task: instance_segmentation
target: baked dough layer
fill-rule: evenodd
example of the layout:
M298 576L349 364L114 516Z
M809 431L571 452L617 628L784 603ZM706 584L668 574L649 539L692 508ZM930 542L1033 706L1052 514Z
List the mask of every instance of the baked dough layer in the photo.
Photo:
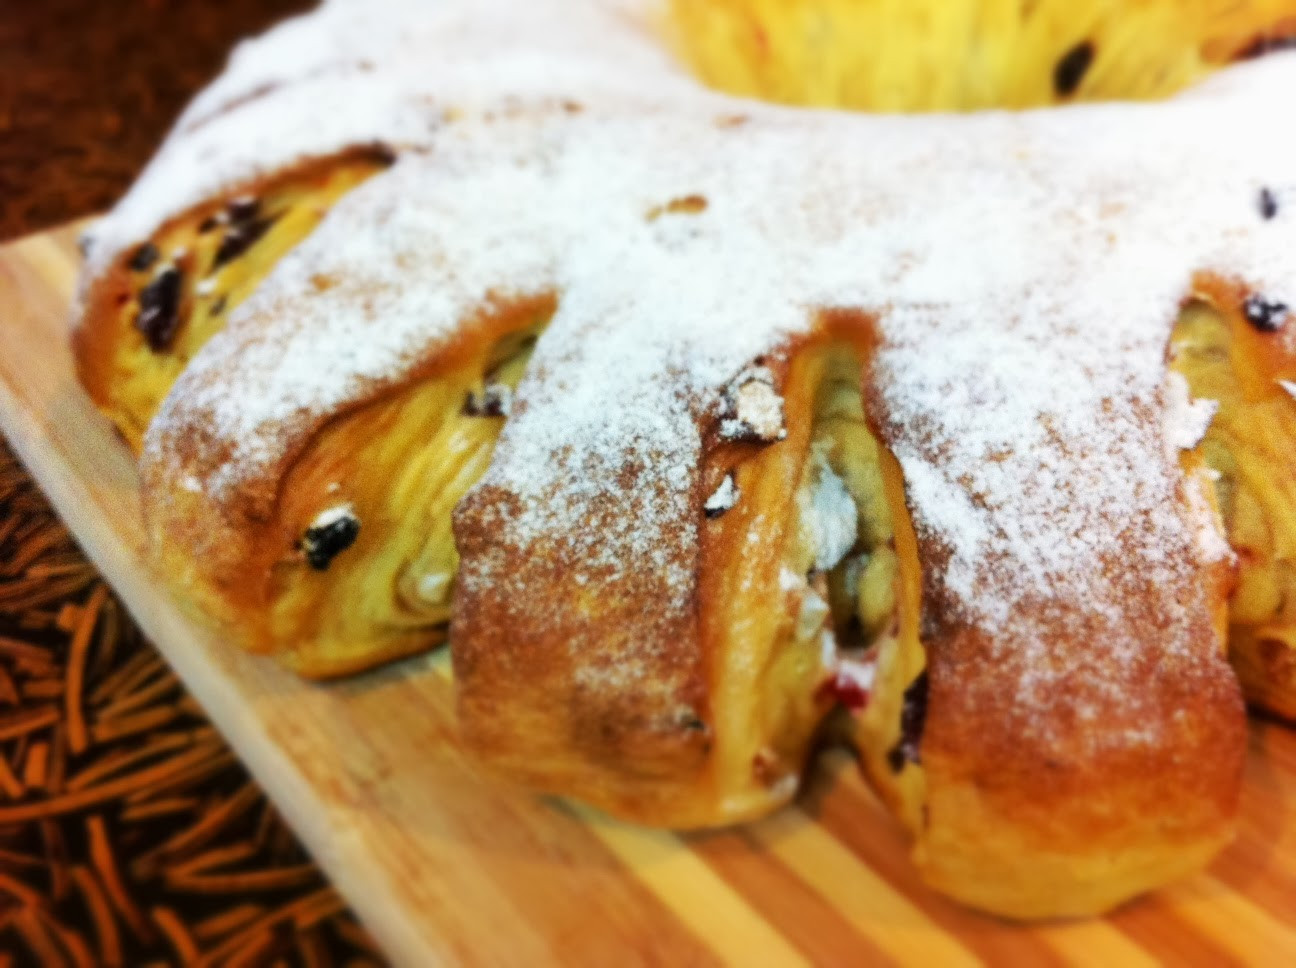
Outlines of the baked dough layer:
M229 314L259 285L282 255L307 236L337 199L390 161L384 150L360 148L246 185L168 221L96 281L89 295L85 321L75 332L74 347L79 379L134 452L139 453L145 431L177 377L202 346L224 326Z
M1200 448L1213 477L1231 545L1237 556L1236 583L1229 601L1229 655L1249 702L1279 716L1296 721L1296 481L1291 464L1296 447L1296 357L1280 331L1266 326L1255 311L1249 320L1244 301L1231 287L1215 285L1205 290L1181 315L1171 343L1171 367L1185 378L1193 396L1214 402L1215 411Z
M423 563L424 508L453 511L457 556L451 635L466 736L491 762L539 787L584 797L622 815L689 827L751 816L786 799L827 707L849 704L849 661L876 664L857 736L870 773L915 834L917 862L930 882L967 903L1020 918L1099 911L1203 861L1230 834L1245 747L1242 701L1220 635L1232 558L1194 456L1210 409L1170 377L1166 353L1179 307L1211 272L1231 285L1227 312L1288 289L1296 220L1262 218L1255 198L1296 166L1296 134L1255 119L1281 116L1296 60L1283 55L1233 71L1164 104L934 118L891 118L783 110L698 89L630 12L580 0L542 0L523 9L487 1L398 6L367 31L351 4L331 6L244 51L91 245L90 287L168 219L271 167L386 139L398 162L343 196L191 359L144 436L141 467L150 533L166 575L184 596L238 628L263 631L282 604L285 626L248 637L313 673L339 672L403 653L406 628L350 630L344 643L303 624L319 602L386 603L394 594L389 559ZM460 415L445 387L476 385L501 340L542 324L485 471L438 484ZM815 431L826 346L844 344L858 362L859 411L876 449L858 476ZM351 86L372 98L311 130L292 113L325 89ZM835 652L806 657L804 586L828 601ZM813 545L804 546L803 481L826 502ZM843 492L856 507L856 545L831 541L837 516ZM858 518L884 504L891 520L865 543ZM192 159L219 146L221 165L199 173ZM315 560L346 586L315 582ZM440 641L432 618L416 640Z

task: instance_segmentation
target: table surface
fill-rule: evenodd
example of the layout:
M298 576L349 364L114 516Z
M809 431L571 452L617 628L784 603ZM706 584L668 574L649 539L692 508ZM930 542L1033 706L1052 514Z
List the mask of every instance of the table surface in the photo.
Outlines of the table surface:
M81 553L28 476L0 441L0 803L33 804L30 820L0 829L0 968L11 964L132 965L192 963L211 953L230 964L373 965L382 957L213 728ZM190 95L218 70L232 42L310 4L297 0L44 0L6 4L0 12L0 240L17 237L106 208L129 185ZM85 809L64 810L69 796L99 792L125 778L131 781ZM284 931L281 911L313 911L309 930Z

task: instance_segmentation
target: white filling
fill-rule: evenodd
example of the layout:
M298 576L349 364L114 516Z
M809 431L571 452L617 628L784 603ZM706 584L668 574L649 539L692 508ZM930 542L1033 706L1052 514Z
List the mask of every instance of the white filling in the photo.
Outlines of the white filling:
M1218 401L1207 399L1192 399L1187 379L1181 374L1172 370L1167 376L1164 424L1167 447L1179 450L1190 450L1198 445L1205 435L1219 407Z
M830 571L847 555L856 542L858 510L844 483L828 465L821 453L815 453L811 470L815 480L807 492L803 490L800 495L802 527L806 530L815 554L813 568L817 571Z
M829 603L812 588L804 585L801 607L797 617L796 632L796 640L803 641L813 638L823 627L828 619L830 612ZM824 630L831 642L832 637L831 630Z
M423 601L429 604L442 604L446 602L452 583L452 576L445 572L435 572L422 575L418 580L416 586L418 597Z
M865 693L869 693L874 685L876 674L876 660L864 661L849 659L840 659L837 665L837 674L839 678L849 681Z
M735 482L732 474L727 474L721 483L704 504L704 511L711 516L722 514L736 505L740 495L740 491Z

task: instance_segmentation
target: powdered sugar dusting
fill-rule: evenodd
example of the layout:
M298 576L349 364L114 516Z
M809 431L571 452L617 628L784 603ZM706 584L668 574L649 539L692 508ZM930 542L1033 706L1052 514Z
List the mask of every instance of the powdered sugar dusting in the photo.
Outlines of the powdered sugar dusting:
M1205 436L1213 419L1219 408L1219 401L1192 398L1187 380L1180 373L1172 371L1167 374L1165 418L1165 439L1171 451L1192 449L1198 445Z
M587 52L564 46L562 57L492 21L490 62L507 83L473 73L476 110L436 126L412 115L405 128L428 145L346 197L193 362L147 438L145 465L201 475L214 501L225 501L283 457L284 428L328 413L405 374L476 312L507 298L554 293L558 310L538 344L483 487L511 497L495 518L498 546L522 554L558 534L570 543L572 583L629 574L653 587L662 615L685 615L694 606L703 422L723 416L733 378L810 329L818 309L849 306L876 315L881 335L868 394L885 439L901 463L919 539L942 552L928 590L959 623L993 633L1004 691L1031 705L1076 676L1118 695L1135 662L1185 662L1205 605L1195 577L1222 552L1214 519L1177 468L1186 415L1201 424L1203 409L1173 410L1164 359L1171 325L1199 270L1221 271L1274 292L1296 292L1296 219L1258 220L1253 191L1296 167L1296 128L1278 123L1296 76L1296 57L1278 55L1238 69L1171 102L954 117L895 118L780 109L697 90L681 99L679 76L639 33L591 2L547 0L542 8L578 36L592 29L628 55L630 81L607 97L578 70ZM655 644L644 634L635 654L583 667L592 681L622 689L650 675ZM585 110L573 113L545 100L523 105L503 91L557 90L553 77L578 79ZM507 554L465 558L463 583L508 583ZM1054 652L1047 645L1078 602L1091 648ZM210 468L182 456L202 427L205 453L233 454ZM128 199L120 222L141 227L158 206ZM441 78L430 54L423 75L399 79L431 94ZM670 199L704 197L702 210L670 211ZM475 25L477 5L438 6ZM133 195L162 194L151 173ZM236 69L254 76L252 54L240 54ZM738 126L715 123L738 112L748 119ZM446 81L464 91L466 68ZM1143 612L1127 610L1136 584ZM1109 742L1145 742L1129 730ZM183 136L167 152L192 152Z
M295 18L236 48L224 73L193 100L146 171L110 215L88 232L90 275L101 273L126 247L139 243L168 218L212 196L292 163L322 157L352 146L381 142L395 149L427 149L444 119L548 105L581 106L587 96L608 103L687 96L694 85L658 44L646 42L645 3L629 0L530 0L522 5L509 0L332 0L310 15Z

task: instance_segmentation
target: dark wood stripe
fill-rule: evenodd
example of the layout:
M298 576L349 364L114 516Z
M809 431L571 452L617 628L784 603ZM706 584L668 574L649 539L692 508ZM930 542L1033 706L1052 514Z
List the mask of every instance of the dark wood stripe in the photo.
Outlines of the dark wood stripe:
M1296 838L1284 835L1296 822L1296 783L1292 778L1296 773L1296 732L1275 722L1253 720L1250 732L1250 745L1237 840L1213 862L1210 873L1281 922L1296 923Z
M909 857L909 837L858 775L855 764L843 755L833 754L831 771L826 769L806 793L804 808L837 838L944 930L958 939L973 954L991 964L1043 966L1060 966L1066 963L1049 945L1022 927L971 911L938 894L921 881Z
M1114 925L1146 949L1148 953L1164 964L1187 965L1209 965L1213 968L1240 965L1242 961L1195 926L1179 917L1164 901L1153 894L1135 901L1106 917Z
M845 956L852 964L889 965L895 963L873 941L856 930L833 905L831 898L824 898L772 855L760 849L741 829L688 836L685 841L708 865L743 895L756 911L810 960L819 965L840 964ZM850 885L843 884L842 891L850 891Z

